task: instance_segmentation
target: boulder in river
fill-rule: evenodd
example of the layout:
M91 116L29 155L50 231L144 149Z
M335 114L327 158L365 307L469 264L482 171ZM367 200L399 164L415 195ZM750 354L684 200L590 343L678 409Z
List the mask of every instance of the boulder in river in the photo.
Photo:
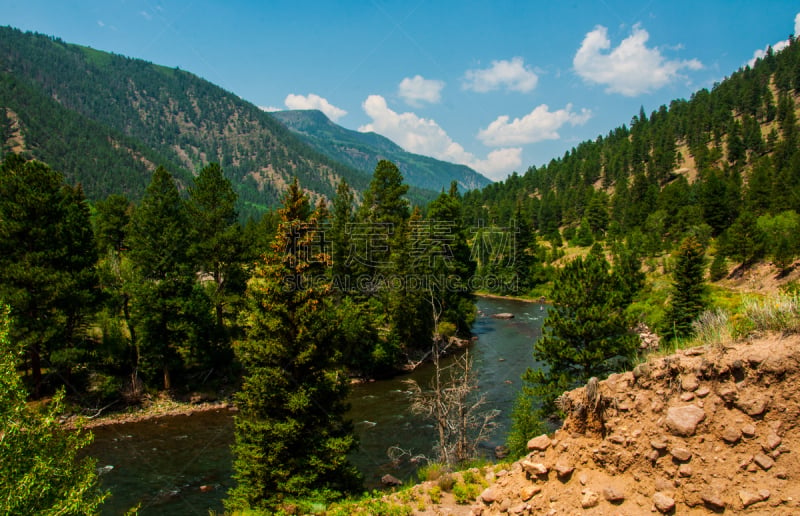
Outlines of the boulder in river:
M498 314L494 314L490 317L497 319L512 319L515 317L514 314L510 313L496 313Z

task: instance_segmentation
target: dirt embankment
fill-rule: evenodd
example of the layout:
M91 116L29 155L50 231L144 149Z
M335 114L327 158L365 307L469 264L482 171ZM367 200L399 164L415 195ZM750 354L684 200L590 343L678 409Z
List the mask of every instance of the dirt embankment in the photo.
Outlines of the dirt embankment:
M587 514L592 515L679 514L800 514L800 336L772 336L722 347L705 347L683 350L672 356L653 358L635 369L566 393L559 402L568 415L562 428L552 436L541 436L529 441L529 455L501 472L488 472L486 490L470 505L428 505L424 511L417 507L415 514ZM415 489L425 491L425 483Z

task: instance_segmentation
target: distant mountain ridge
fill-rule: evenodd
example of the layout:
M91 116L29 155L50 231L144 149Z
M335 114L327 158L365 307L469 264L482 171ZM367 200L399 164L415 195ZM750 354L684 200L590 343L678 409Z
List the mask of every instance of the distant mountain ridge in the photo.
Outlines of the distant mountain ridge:
M278 204L286 186L295 175L314 200L322 197L333 198L339 180L345 179L357 193L367 189L375 163L371 169L357 168L340 162L314 148L264 110L213 84L185 71L72 44L53 37L0 26L0 147L3 153L16 152L46 162L64 174L68 182L81 182L88 197L96 200L112 193L124 193L134 200L142 194L155 167L165 165L184 188L199 169L212 161L219 163L239 195L240 210L253 215ZM435 197L441 185L448 185L452 176L445 173L435 189L427 190L413 177L407 177L411 201L422 203ZM463 184L472 184L469 173Z
M446 189L453 180L464 190L479 189L493 182L467 166L446 162L429 157L407 152L389 139L372 132L366 133L347 129L332 122L325 114L318 110L291 110L270 113L319 152L339 162L363 172L371 171L380 159L386 159L396 164L408 182L423 188L437 190Z

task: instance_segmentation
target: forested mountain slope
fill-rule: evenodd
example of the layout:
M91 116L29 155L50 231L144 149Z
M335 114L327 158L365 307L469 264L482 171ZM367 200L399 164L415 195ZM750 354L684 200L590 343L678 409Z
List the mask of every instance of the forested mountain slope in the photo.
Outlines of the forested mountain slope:
M514 219L526 222L541 237L558 245L565 239L580 246L591 246L594 241L618 242L625 240L647 257L670 249L690 232L706 242L717 236L719 250L738 263L749 263L765 254L788 265L800 249L797 238L785 245L786 256L778 257L769 248L769 240L792 234L784 229L797 226L800 207L800 142L797 119L800 88L800 47L794 39L788 47L777 53L771 51L751 67L744 67L710 89L698 90L689 100L678 99L647 114L643 107L628 126L619 127L593 141L586 141L544 166L529 168L526 172L464 196L470 220L506 226Z
M69 182L81 182L89 198L99 198L111 193L124 193L135 199L141 195L155 166L165 165L184 185L191 175L210 162L218 162L237 190L242 208L262 209L275 205L293 175L314 195L332 198L337 184L343 177L357 192L367 188L370 175L341 164L311 148L265 112L234 95L190 73L63 42L59 39L4 27L0 29L0 127L3 151L24 152L63 172ZM434 194L417 190L419 199L432 199Z
M333 159L366 173L371 173L376 163L384 158L396 164L409 184L438 191L448 188L451 181L456 181L463 190L480 188L490 184L490 180L465 165L459 165L407 152L390 140L375 133L364 133L346 129L334 123L318 110L294 110L271 113L275 117L317 150Z

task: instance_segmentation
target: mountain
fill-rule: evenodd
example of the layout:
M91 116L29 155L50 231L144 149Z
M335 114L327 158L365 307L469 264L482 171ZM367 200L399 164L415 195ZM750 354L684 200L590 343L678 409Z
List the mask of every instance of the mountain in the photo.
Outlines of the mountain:
M447 189L452 181L456 181L463 190L470 190L486 186L492 181L465 165L459 165L407 152L387 138L372 132L364 133L347 129L334 123L318 110L292 110L271 113L275 117L319 152L339 162L366 173L372 171L379 160L386 159L396 164L409 184L438 191L443 188Z
M338 162L312 148L263 110L227 91L188 72L64 42L56 38L0 26L0 144L3 152L19 152L47 163L64 174L68 182L80 182L90 200L103 197L112 192L123 193L134 199L141 195L157 165L165 165L184 188L194 173L210 162L218 162L238 192L241 214L256 214L277 204L286 186L294 175L314 198L333 196L340 179L345 179L357 192L367 188L373 170L359 170ZM408 197L417 203L432 199L437 192L413 187Z

